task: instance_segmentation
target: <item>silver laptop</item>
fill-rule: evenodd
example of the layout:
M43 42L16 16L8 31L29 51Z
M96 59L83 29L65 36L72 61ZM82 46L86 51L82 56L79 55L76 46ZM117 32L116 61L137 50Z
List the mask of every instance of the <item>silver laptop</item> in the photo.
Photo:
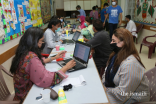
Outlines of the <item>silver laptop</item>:
M63 40L62 44L71 43L72 43L76 42L79 38L81 34L81 32L76 31L72 39L72 40L67 39Z

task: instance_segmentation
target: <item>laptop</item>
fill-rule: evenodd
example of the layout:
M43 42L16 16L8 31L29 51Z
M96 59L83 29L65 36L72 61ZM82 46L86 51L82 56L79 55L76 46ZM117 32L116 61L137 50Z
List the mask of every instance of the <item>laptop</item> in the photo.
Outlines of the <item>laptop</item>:
M70 72L82 69L87 68L88 63L91 49L91 45L81 42L77 41L76 42L74 51L73 58L66 59L62 61L57 62L61 67L65 66L69 61L74 60L75 60L76 64L77 65L72 68L67 71Z
M71 43L73 43L78 40L81 34L81 32L76 31L72 39L72 40L67 39L63 40L62 44Z

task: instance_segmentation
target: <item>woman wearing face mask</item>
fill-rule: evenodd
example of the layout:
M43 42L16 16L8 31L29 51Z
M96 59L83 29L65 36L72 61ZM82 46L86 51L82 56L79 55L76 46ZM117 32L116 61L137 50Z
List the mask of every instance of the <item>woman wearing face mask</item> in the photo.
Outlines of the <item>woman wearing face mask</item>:
M92 6L92 11L90 13L90 17L92 17L92 19L98 19L98 10L97 12L95 5L93 8Z
M59 35L58 37L57 32L59 32L61 28L60 25L61 27L61 21L57 19L53 18L55 19L51 19L48 25L48 29L45 31L44 36L45 40L44 38L45 44L45 48L43 49L43 53L47 54L51 54L49 53L51 52L53 48L55 48L56 45L61 45L59 44L63 41L61 39L60 41Z
M85 19L85 23L83 24L87 27L81 30L76 30L76 29L72 31L74 32L78 31L81 32L81 33L84 37L84 41L86 42L90 40L94 35L93 27L92 22L92 21L91 17L86 17Z
M110 56L107 65L105 72L105 73L103 76L103 82L106 88L106 92L108 96L110 103L112 104L116 103L117 104L129 104L137 102L145 102L149 101L150 96L148 86L148 81L146 76L145 75L145 68L139 56L137 49L136 49L133 41L133 37L131 33L128 30L124 29L119 29L115 30L113 35L111 45L114 51ZM145 94L147 95L139 96L139 93L143 92L147 93ZM133 95L134 93L134 96L131 96ZM135 96L137 94L138 96Z
M46 62L47 63L50 62L53 60L60 58L65 52L63 51L58 54L54 57L52 57L45 59L41 56L41 51L43 47L44 39L43 30L39 29L41 28L31 27L25 32L21 39L18 47L16 51L15 58L14 56L10 70L10 72L14 75L13 79L14 81L15 95L14 100L19 101L20 99L21 103L25 98L27 94L33 85L34 84L40 87L46 88L54 85L60 83L63 79L67 78L67 75L65 73L68 69L72 68L75 64L75 63L73 60L71 61L65 66L57 72L50 72L46 70L44 66Z

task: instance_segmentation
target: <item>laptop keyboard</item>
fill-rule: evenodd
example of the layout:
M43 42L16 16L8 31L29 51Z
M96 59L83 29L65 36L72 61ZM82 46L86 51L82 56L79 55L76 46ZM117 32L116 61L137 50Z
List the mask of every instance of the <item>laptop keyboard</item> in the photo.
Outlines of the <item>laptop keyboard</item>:
M76 61L76 66L72 67L75 69L79 69L84 68L84 66L78 62L76 60L75 63ZM70 62L68 61L74 60L70 58L71 59L67 59L63 61L66 62L62 65L66 65L66 63Z

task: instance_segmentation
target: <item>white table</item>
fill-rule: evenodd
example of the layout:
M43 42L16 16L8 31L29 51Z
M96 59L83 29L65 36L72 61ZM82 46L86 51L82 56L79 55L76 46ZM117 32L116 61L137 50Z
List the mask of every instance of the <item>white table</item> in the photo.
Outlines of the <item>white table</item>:
M99 75L94 62L93 59L90 59L88 65L89 66L85 69L80 70L69 73L69 78L79 77L77 76L82 75L83 75L85 80L87 84L84 86L73 88L69 91L65 91L66 99L67 97L68 104L74 104L91 103L109 103L105 92L101 81L99 77ZM40 93L43 88L38 87L35 85L33 85L26 98L23 104L46 104L42 101L44 100L38 101L37 102L36 97L40 96ZM54 62L50 63L49 63L44 66L48 69L53 68L57 68L61 67L56 63ZM74 51L74 45L70 45L65 47L65 50L70 51ZM58 104L58 100L51 100L48 104ZM53 89L57 92L58 92L60 85L60 84L56 85L55 86ZM66 54L67 57L70 57L70 54ZM53 51L55 54L56 50L56 49L54 49ZM69 37L71 38L70 35Z

